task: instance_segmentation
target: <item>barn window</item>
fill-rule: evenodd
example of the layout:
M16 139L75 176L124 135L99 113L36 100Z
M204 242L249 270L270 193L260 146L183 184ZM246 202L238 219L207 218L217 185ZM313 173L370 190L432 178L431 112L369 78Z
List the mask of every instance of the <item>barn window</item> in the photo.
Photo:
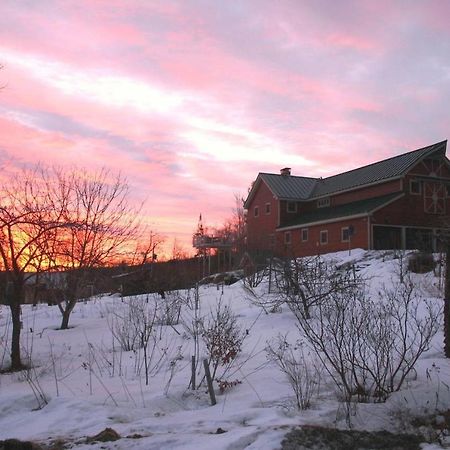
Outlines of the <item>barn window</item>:
M301 230L301 238L302 242L307 242L308 240L308 228L305 228Z
M256 206L254 208L254 217L258 217L259 215L259 208L260 207Z
M317 200L317 208L329 207L330 205L330 199L331 198L328 197L324 198Z
M325 245L328 244L328 230L323 230L321 231L320 232L320 243L321 245Z
M291 243L291 233L292 232L288 231L286 233L285 231L284 237L284 241L286 245L290 245Z
M410 180L410 193L414 195L420 195L421 193L421 185L420 181L416 180Z
M265 214L268 215L270 214L271 210L271 205L270 203L266 203L265 206Z
M295 202L287 202L287 212L290 213L296 213L297 211L297 203Z

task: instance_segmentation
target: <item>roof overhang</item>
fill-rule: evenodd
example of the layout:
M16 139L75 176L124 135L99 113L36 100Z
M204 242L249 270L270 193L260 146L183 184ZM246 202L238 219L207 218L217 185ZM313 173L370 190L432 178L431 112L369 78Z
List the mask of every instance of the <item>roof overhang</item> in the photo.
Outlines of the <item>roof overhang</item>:
M288 231L306 227L339 222L357 219L367 217L387 206L404 197L405 193L398 193L400 194L388 200L382 204L370 209L370 210L355 214L349 215L338 216L327 219L320 220L301 223L277 228L276 231Z
M369 216L372 213L367 212L348 216L343 216L325 220L312 222L308 222L284 227L280 227L275 231L288 231L306 227L320 225L330 223L340 222L346 220L352 220Z

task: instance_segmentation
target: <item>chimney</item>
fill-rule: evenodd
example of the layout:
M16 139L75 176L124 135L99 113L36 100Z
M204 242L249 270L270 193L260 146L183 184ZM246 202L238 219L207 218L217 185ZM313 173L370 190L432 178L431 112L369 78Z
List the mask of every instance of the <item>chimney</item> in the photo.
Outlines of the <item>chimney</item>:
M280 171L280 173L282 176L286 176L287 177L291 175L291 168L282 168Z

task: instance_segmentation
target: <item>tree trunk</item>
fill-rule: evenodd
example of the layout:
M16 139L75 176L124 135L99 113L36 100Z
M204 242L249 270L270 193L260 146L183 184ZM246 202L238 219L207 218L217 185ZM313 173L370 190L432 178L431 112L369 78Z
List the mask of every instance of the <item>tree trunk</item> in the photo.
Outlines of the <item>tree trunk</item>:
M450 244L447 244L446 247L445 275L445 281L444 304L444 351L445 357L450 358Z
M15 299L11 299L10 307L12 320L12 327L11 356L11 371L17 371L23 369L23 366L21 360L20 337L21 329L21 320L20 316L21 312L21 307L20 303L17 298L13 298Z
M66 307L62 312L62 321L60 329L64 330L69 328L69 323L70 315L75 306L76 302L76 300L71 300L67 302Z

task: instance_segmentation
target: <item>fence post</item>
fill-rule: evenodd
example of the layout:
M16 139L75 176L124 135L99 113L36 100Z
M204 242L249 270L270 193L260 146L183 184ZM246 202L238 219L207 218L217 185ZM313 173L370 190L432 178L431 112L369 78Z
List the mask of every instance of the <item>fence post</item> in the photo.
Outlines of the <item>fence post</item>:
M194 390L195 390L196 386L196 376L195 359L195 355L192 355L191 360L191 366L192 364L191 371L191 389Z
M209 368L209 365L207 360L206 357L203 361L204 365L205 373L207 381L208 389L211 401L211 405L214 406L216 403L215 393L214 392L213 385Z

